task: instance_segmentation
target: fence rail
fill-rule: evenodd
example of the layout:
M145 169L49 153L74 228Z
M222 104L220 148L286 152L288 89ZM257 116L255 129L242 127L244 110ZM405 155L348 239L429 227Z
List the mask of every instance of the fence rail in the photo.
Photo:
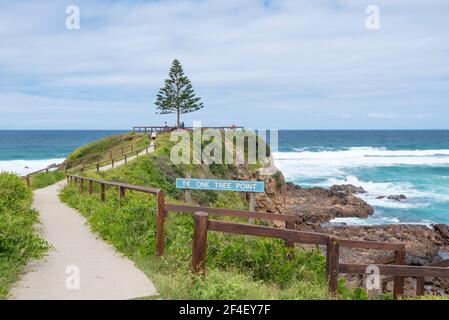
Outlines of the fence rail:
M133 128L133 132L137 132L141 133L142 132L146 133L151 132L170 132L170 131L178 129L178 127L172 126L134 126ZM201 127L201 129L210 129L225 130L244 129L244 127L242 126L217 126L213 127ZM185 129L189 130L196 129L193 127L184 127L180 129Z
M151 145L144 147L139 147L139 143L141 139L139 139L136 143L128 146L117 149L110 149L103 153L99 153L69 161L65 161L61 163L57 164L53 164L47 167L27 174L28 175L21 176L22 179L26 181L28 187L31 187L31 182L32 176L44 172L49 173L50 170L55 169L63 169L66 174L70 170L76 172L77 170L83 172L87 168L96 166L98 171L101 164L112 163L112 167L118 159L127 161L127 157L135 154L138 156L140 152L144 151L145 149L148 154L148 149ZM86 160L87 161L93 158L98 157L104 159L104 157L109 155L109 158L104 160L99 160L92 164L86 164ZM114 157L114 153L116 151L120 153ZM77 164L75 166L71 167L73 164ZM126 151L129 147L130 151Z

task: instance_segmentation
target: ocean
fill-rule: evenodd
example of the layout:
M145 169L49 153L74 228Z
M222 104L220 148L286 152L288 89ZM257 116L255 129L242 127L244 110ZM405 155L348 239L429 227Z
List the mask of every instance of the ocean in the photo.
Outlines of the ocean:
M276 165L284 174L287 180L304 187L320 186L329 187L335 184L351 184L363 187L368 193L360 196L375 208L374 216L366 219L348 218L335 219L334 222L343 222L353 225L372 225L396 223L426 224L439 223L449 223L449 131L437 130L427 131L284 131L279 133L279 150L274 155ZM404 194L408 199L400 202L378 197Z
M61 163L69 153L78 147L101 138L114 134L125 132L123 131L46 131L41 130L31 131L22 131L16 130L8 131L0 130L0 171L14 172L22 175L44 168L50 164Z
M418 224L449 223L449 131L438 130L420 131L292 131L279 131L279 150L274 155L275 163L284 174L287 180L304 187L322 186L329 187L335 184L351 184L363 187L368 193L359 196L375 207L375 215L366 219L348 218L334 220L354 225L370 225L396 223L414 223ZM0 131L0 171L8 171L23 174L43 168L50 164L62 162L67 154L77 147L109 135L121 133L125 131ZM378 197L404 194L408 199L400 202Z

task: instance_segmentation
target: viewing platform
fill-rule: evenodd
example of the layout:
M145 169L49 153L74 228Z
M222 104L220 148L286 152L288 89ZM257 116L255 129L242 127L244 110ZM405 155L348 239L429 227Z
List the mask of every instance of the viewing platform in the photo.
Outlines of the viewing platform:
M146 133L157 132L157 133L164 132L169 132L177 129L177 127L173 126L134 126L133 128L133 132L142 132ZM245 128L242 126L217 126L213 127L200 127L203 129L208 129L227 130L242 130ZM191 130L195 128L193 127L183 127L185 128L180 128L182 129Z

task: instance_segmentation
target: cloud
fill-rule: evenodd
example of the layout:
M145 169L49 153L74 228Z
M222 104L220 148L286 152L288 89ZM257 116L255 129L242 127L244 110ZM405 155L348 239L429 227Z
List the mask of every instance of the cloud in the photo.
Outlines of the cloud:
M65 7L72 2L43 0L35 3L19 0L12 2L0 1L0 109L2 113L0 127L20 127L40 117L32 103L39 98L39 106L46 109L58 104L60 112L42 119L39 125L52 128L77 109L78 116L72 119L71 128L106 127L101 118L91 119L89 111L94 107L96 114L107 116L109 128L125 128L132 123L159 123L167 119L154 116L153 104L154 96L165 78L172 58L179 58L206 106L200 113L189 115L187 121L200 117L205 124L216 125L235 123L253 127L308 128L383 128L386 118L392 127L447 127L448 120L449 84L449 33L446 20L449 4L444 0L377 1L381 14L381 30L371 32L365 28L366 4L349 0L335 1L328 0L314 1L297 0L267 1L250 0L156 1L117 1L83 0L77 1L81 11L81 31L70 31L65 28ZM390 117L395 114L429 115L425 117ZM17 121L15 114L22 111L22 118L29 122ZM117 106L122 106L129 114L124 118Z

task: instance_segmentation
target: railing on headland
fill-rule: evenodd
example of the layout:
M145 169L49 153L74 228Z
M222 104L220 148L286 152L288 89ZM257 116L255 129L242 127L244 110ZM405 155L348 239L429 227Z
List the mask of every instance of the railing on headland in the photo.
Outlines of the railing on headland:
M164 253L164 223L169 212L186 213L193 215L194 223L194 230L192 250L192 268L193 272L206 275L206 259L207 231L221 232L233 234L276 238L284 240L286 246L292 248L295 243L319 245L326 247L326 271L329 287L329 291L333 294L337 292L338 278L340 274L349 274L364 275L375 266L380 272L379 276L393 276L389 278L394 282L393 298L397 299L404 295L404 277L415 277L419 280L425 277L449 277L449 270L442 265L428 266L405 266L405 244L343 239L328 234L295 230L296 215L278 214L196 206L181 205L165 203L165 198L163 190L144 186L138 186L83 177L68 174L67 178L69 182L79 183L79 190L84 193L84 181L89 183L88 193L93 194L93 183L99 183L101 200L105 201L105 186L118 187L120 202L125 200L125 190L132 190L156 195L157 199L156 217L156 254L161 257ZM340 263L340 247L352 249L386 250L394 252L394 265L376 264L371 265L365 264L356 264ZM243 218L285 222L285 229L225 221L210 220L208 215L221 216L229 216ZM421 295L425 292L421 289L416 291Z
M133 128L133 132L142 132L146 133L157 132L169 132L178 129L183 129L190 130L195 128L193 127L184 127L180 128L173 126L134 126ZM227 130L242 129L245 127L241 126L217 126L213 127L201 127L201 129L208 129Z
M155 144L151 144L143 147L139 145L140 139L135 144L131 144L120 148L113 148L102 153L93 154L88 156L62 162L58 164L53 164L45 168L29 173L21 178L26 181L28 187L31 187L31 182L32 176L44 172L48 173L54 169L64 170L65 174L69 171L73 172L84 172L87 168L96 167L98 171L101 165L110 164L113 168L116 162L120 160L127 162L129 156L137 156L144 151L148 154L149 150L151 147L155 148ZM91 160L97 158L97 161Z

